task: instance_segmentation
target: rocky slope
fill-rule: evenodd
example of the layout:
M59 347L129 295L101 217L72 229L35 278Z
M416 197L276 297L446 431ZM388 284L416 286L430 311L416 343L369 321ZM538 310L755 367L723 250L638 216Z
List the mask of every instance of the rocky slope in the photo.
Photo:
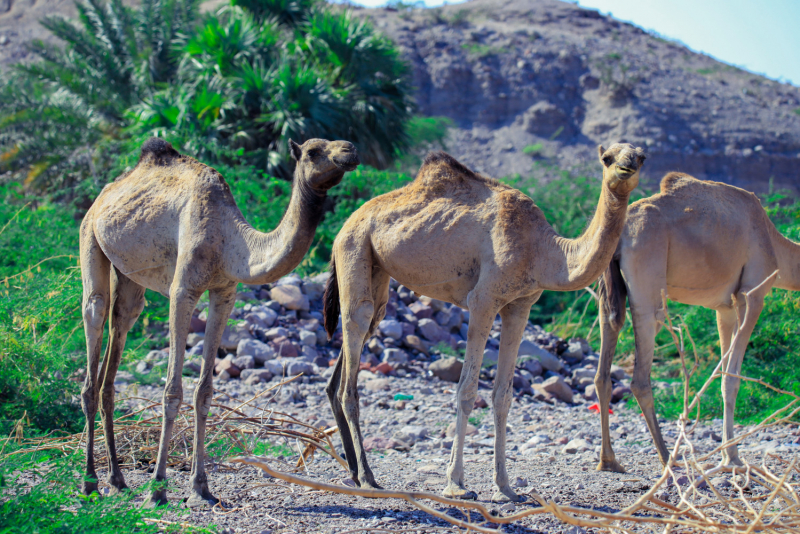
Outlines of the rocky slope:
M547 174L548 165L588 172L586 165L594 160L596 145L625 140L648 148L650 158L642 175L651 182L670 170L689 172L699 178L720 180L763 192L773 179L774 186L800 190L800 90L729 66L649 34L636 27L559 0L478 0L434 9L355 9L398 43L411 64L420 113L451 117L457 126L452 130L447 149L468 165L493 176ZM73 0L0 0L0 65L26 59L23 43L32 38L48 38L36 21L46 14L74 15ZM203 9L212 9L221 0L207 0Z
M534 159L568 168L595 158L595 146L623 140L646 147L650 155L644 174L652 180L671 170L685 171L700 178L718 180L764 191L772 178L776 186L798 189L800 177L800 89L740 70L590 10L557 0L478 0L437 9L396 11L377 9L359 11L400 44L412 64L420 112L451 117L457 125L448 148L470 165L491 175L530 174ZM526 146L542 144L533 155L522 153Z

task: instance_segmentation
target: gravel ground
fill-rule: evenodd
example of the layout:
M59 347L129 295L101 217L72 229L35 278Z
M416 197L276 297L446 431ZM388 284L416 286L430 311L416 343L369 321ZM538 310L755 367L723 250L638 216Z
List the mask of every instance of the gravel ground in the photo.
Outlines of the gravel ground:
M588 409L589 402L577 396L573 405L556 401L553 405L522 395L513 403L509 417L508 452L508 474L520 493L534 491L559 503L614 512L634 502L661 474L660 464L641 415L620 403L614 407L611 425L617 457L627 470L626 474L595 472L599 448L599 417ZM215 464L209 470L211 489L232 508L224 513L216 510L186 510L181 504L187 495L189 472L172 470L168 473L172 487L169 496L177 512L170 512L164 519L200 525L216 525L226 532L247 533L341 533L353 530L437 532L455 529L399 500L379 501L309 490L267 478L257 468ZM445 472L450 450L446 430L455 415L454 384L433 377L391 378L387 389L378 391L361 390L363 430L366 438L408 435L413 430L424 436L406 450L372 450L369 460L379 482L384 488L440 493L445 485ZM492 418L490 408L472 411L478 429L467 441L465 468L468 486L479 493L479 501L503 514L537 505L524 504L501 507L488 502L492 494ZM285 387L291 393L278 395L270 406L266 402L250 411L254 415L267 405L324 428L333 423L320 377ZM763 432L743 446L743 458L758 462L764 450L776 448L796 454L797 428L783 427ZM503 528L505 532L585 532L565 524L545 513ZM348 475L329 455L317 454L306 476L320 481L343 484ZM722 433L720 420L700 426L695 444L700 452L717 446L716 436ZM238 381L217 382L215 386L239 402L252 396L264 386L247 386ZM147 470L130 470L126 474L129 485L136 488L150 479ZM158 399L161 389L151 386L138 386L138 395ZM586 450L569 453L565 444L577 438L587 441ZM676 429L674 422L663 421L664 437L671 446ZM392 400L396 392L414 395L414 400L402 402ZM196 380L186 377L185 396L189 399ZM667 501L675 496L674 490L659 495ZM489 390L481 389L482 398L490 399ZM275 459L271 465L281 470L281 463ZM286 458L293 464L297 455Z

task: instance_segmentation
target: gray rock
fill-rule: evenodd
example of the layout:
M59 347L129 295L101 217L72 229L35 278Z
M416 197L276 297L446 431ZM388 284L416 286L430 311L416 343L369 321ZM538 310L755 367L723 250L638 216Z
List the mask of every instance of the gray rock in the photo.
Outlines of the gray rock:
M194 347L199 343L204 340L204 333L188 333L186 341L186 346L190 347Z
M436 376L442 380L453 382L458 382L460 378L461 372L463 367L463 363L454 357L439 359L429 365L429 370Z
M566 383L561 376L552 376L546 380L539 386L546 392L567 403L573 403L573 393L570 387Z
M202 340L188 350L186 352L187 355L202 355L203 353L204 344L204 340Z
M302 290L309 299L309 300L314 301L319 300L323 296L324 290L324 283L308 282L304 282L302 286Z
M562 369L563 365L559 359L535 343L528 340L523 340L518 351L518 357L529 356L538 360L543 368L550 371L557 372Z
M288 337L289 333L287 329L279 326L279 327L270 328L265 334L265 339L270 340L280 337Z
M594 379L596 373L596 369L592 368L578 368L573 371L572 376L573 380L575 380L583 378L587 378Z
M250 312L244 316L245 321L258 327L264 329L271 327L277 319L277 313L273 310L267 307L262 306L255 311Z
M391 319L385 320L379 322L378 329L385 337L389 337L395 340L399 340L403 335L403 326L398 321Z
M589 384L591 385L587 385L584 391L584 398L591 401L597 401L598 399L596 392L596 388L594 384Z
M562 448L562 452L568 454L575 454L579 452L583 452L589 450L593 448L586 440L582 439L574 439L569 442Z
M391 364L404 364L408 362L409 358L407 353L401 349L389 348L384 350L383 354L382 361Z
M143 360L138 362L135 369L137 373L142 374L146 374L150 372L151 363Z
M631 391L630 387L624 385L620 385L612 389L612 402L617 402L630 395L631 395Z
M367 349L372 353L377 355L382 353L385 348L384 344L376 337L372 337L367 344Z
M437 343L444 340L449 339L449 334L443 331L435 321L431 319L421 319L417 325L417 329L421 336L432 343Z
M239 342L236 349L237 357L248 356L252 357L258 365L263 365L265 361L276 358L276 353L272 347L258 340L252 339L244 339Z
M299 335L301 344L312 347L316 346L317 342L317 338L316 333L305 330L300 330Z
M445 433L446 437L451 438L455 436L457 424L454 420L447 426ZM470 436L474 435L478 433L478 429L473 425L468 423L465 432L465 436Z
M377 378L368 380L363 384L366 390L375 392L389 390L391 382L389 378Z
M524 356L518 360L518 364L520 368L524 369L534 377L539 376L543 373L543 367L540 361L534 357L530 356Z
M403 344L407 347L411 349L416 350L425 354L428 354L428 347L426 343L418 336L412 334L404 336L403 340Z
M562 358L566 359L572 362L578 362L583 360L585 354L583 345L579 341L575 340L570 340L565 351L561 354Z
M286 284L277 286L272 289L270 293L273 300L277 301L282 306L288 310L295 310L308 311L310 308L309 297L303 294L300 288L295 285Z
M246 356L239 356L232 359L232 363L241 370L246 369L253 369L255 366L255 359L251 356L244 355Z
M314 366L312 363L304 361L298 359L298 360L291 361L287 364L286 369L286 376L294 376L300 374L308 375L312 375L316 374L315 371Z
M628 374L619 366L615 364L612 364L610 373L612 378L617 381L629 378Z
M302 356L306 361L310 362L314 362L319 356L319 354L315 348L307 345L303 345L301 349Z
M156 350L151 350L146 356L144 360L148 362L157 361L168 359L169 355L169 351Z
M418 301L410 304L408 308L414 315L418 319L428 319L432 318L433 314L433 309L429 306L428 306Z
M249 325L243 321L232 326L228 325L223 332L222 339L220 343L220 347L227 351L233 351L237 350L240 341L252 339L252 336L249 331Z
M261 382L267 382L271 380L273 376L271 372L267 369L257 369L249 368L247 369L243 369L240 373L240 379L243 380L250 385Z
M492 349L488 348L484 350L483 359L483 367L489 367L497 365L499 358L499 351Z

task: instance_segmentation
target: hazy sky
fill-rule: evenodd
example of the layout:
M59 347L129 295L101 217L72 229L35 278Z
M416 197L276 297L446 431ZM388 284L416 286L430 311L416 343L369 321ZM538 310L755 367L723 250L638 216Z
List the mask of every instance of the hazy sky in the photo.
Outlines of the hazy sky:
M800 85L800 0L578 0L579 5L613 15L617 19L633 23L647 30L652 30L668 38L677 39L695 51L706 53L720 60L775 79ZM386 5L386 0L361 0L356 2L368 6ZM441 0L424 0L429 7L443 4Z

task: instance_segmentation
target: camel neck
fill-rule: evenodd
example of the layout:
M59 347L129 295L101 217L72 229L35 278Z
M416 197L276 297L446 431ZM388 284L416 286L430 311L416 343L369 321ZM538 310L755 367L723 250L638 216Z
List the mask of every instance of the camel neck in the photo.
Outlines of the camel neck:
M777 259L779 273L773 287L795 291L800 291L800 244L794 242L780 234L765 213L765 218L767 221L771 240Z
M254 229L242 217L235 226L236 235L232 237L231 242L234 254L230 254L223 260L230 265L227 270L229 275L239 282L250 284L261 284L273 282L292 271L300 262L310 247L317 227L323 216L323 205L327 195L309 186L305 180L295 174L289 206L278 227L270 233L264 233Z
M553 231L553 250L559 268L554 270L551 279L549 274L540 283L543 289L562 291L571 291L585 288L600 276L609 263L615 251L624 226L627 213L628 194L621 195L611 190L604 181L596 212L586 230L578 238L570 239L559 236Z

